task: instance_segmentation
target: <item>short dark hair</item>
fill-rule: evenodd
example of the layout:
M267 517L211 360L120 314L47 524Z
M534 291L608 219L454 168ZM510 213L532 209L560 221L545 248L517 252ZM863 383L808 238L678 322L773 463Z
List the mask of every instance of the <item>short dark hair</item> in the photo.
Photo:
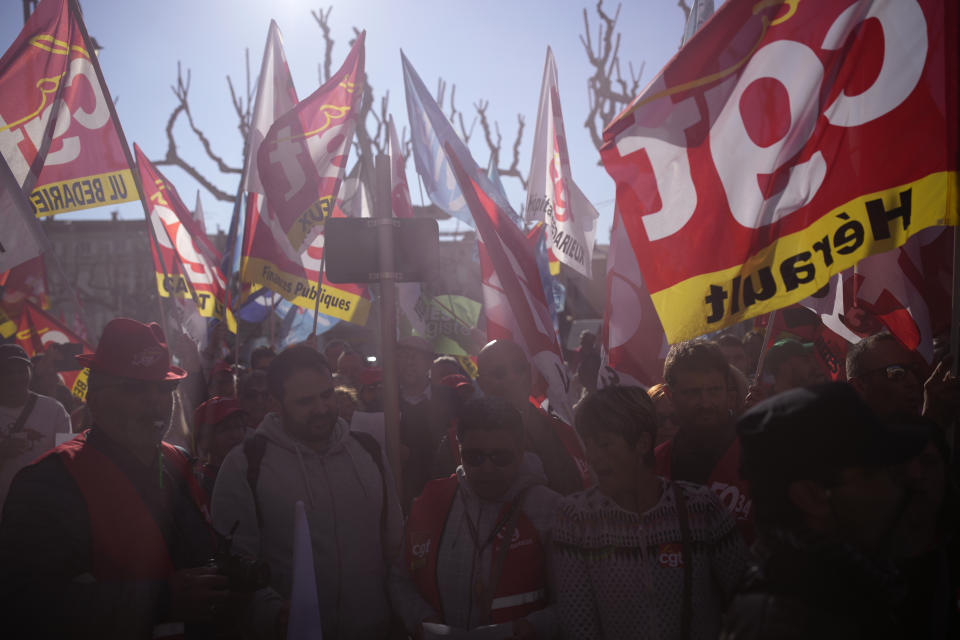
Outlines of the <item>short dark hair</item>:
M676 343L670 349L664 362L664 379L668 385L676 384L677 371L715 371L721 373L729 384L730 373L729 364L718 344L712 341L700 339Z
M847 380L859 377L865 374L867 354L876 343L891 341L899 344L895 336L887 332L879 332L866 337L850 346L847 352L845 363L846 376Z
M732 347L745 348L742 339L732 334L723 334L716 339L717 344L723 347Z
M271 358L276 356L276 353L272 347L266 345L262 345L252 350L250 357L250 364L252 368L256 365L257 361L266 357Z
M263 382L268 384L267 372L260 370L251 370L249 371L245 371L241 376L238 383L238 396L243 397L255 383Z
M576 406L574 418L575 428L582 439L595 439L603 432L620 435L631 447L636 445L643 433L650 434L651 450L645 462L650 465L654 464L653 445L656 441L657 421L656 410L646 391L642 387L614 385L602 388L588 394Z
M509 431L518 442L522 442L524 435L522 416L510 403L500 398L490 397L479 397L467 402L460 413L460 417L457 423L457 440L462 443L465 435L468 431L480 430L484 431L503 430Z
M294 345L284 350L273 359L266 372L268 391L278 400L282 400L286 381L297 371L304 370L333 373L325 357L312 347L303 345Z

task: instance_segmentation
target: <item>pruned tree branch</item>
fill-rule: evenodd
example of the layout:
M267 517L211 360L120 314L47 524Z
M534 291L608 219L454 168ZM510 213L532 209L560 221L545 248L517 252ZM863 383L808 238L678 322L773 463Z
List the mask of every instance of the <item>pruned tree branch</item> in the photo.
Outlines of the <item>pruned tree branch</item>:
M318 65L318 71L321 84L325 83L331 76L332 55L334 42L330 34L329 18L333 7L329 6L325 13L322 8L315 11L310 11L321 30L325 45L324 57L322 63Z
M163 159L152 161L159 166L179 166L219 200L231 202L235 200L234 196L221 190L203 175L195 167L180 156L174 133L174 128L177 120L181 114L185 115L190 128L200 141L208 157L216 164L219 171L223 173L241 173L242 169L229 166L219 155L215 153L209 140L196 125L192 117L189 106L189 93L191 78L191 74L188 68L185 81L183 76L181 64L178 62L177 84L171 88L179 103L169 117L166 128L166 133L168 144L166 155ZM239 113L243 113L242 102L235 99L234 103ZM249 111L249 101L245 110Z
M598 0L595 9L599 18L596 41L591 38L591 28L587 9L583 8L584 32L580 38L589 62L594 69L594 73L587 81L589 110L583 126L588 129L595 147L599 149L603 141L602 135L603 129L634 97L639 90L644 64L641 64L639 71L635 71L632 63L628 64L629 77L625 78L621 72L619 53L621 34L616 31L621 7L619 3L612 16L603 9L603 0Z

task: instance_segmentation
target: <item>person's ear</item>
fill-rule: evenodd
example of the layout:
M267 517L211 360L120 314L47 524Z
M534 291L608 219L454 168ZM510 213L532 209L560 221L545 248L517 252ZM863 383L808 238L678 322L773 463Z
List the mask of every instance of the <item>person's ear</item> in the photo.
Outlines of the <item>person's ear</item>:
M831 512L830 493L820 482L805 480L791 482L788 486L787 491L790 501L802 512L806 515L815 518L824 518Z

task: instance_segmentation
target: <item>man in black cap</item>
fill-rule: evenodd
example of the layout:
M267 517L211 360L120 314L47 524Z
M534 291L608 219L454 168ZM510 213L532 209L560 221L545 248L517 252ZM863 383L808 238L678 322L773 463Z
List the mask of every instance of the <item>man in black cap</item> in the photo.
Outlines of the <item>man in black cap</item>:
M55 433L70 433L70 419L62 405L53 398L29 391L32 374L31 362L23 348L15 344L0 345L0 509L1 511L11 482L17 472L55 444Z
M207 564L216 549L204 496L192 475L188 458L182 451L161 441L171 419L173 391L186 372L170 364L170 354L159 326L119 317L105 326L96 354L77 357L90 370L87 398L95 426L21 470L13 480L0 524L0 619L9 637L54 638L114 638L213 637L215 616L222 615L230 595L228 579Z
M724 622L723 639L913 638L898 613L905 596L904 582L894 563L904 552L905 518L912 500L903 464L921 452L928 438L927 432L883 425L848 384L832 383L814 387L793 389L762 402L744 414L736 424L741 443L741 473L752 489L758 538L755 548L758 560L743 591L733 600Z

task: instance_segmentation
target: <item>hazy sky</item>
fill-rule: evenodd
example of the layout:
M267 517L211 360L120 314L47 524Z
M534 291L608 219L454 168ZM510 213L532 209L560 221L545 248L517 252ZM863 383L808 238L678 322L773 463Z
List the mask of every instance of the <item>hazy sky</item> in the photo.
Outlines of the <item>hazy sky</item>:
M402 48L429 88L434 89L439 76L456 85L456 106L471 120L475 100L489 100L489 115L500 123L505 148L512 144L519 112L527 118L519 168L527 174L546 48L552 46L559 70L559 85L574 179L599 210L598 241L607 243L613 210L614 184L598 162L599 157L583 124L587 111L586 80L592 71L579 38L583 31L583 7L587 7L595 35L598 22L593 4L580 1L355 0L334 3L330 19L335 40L333 69L343 61L354 26L367 30L365 67L377 97L389 90L390 106L399 130L407 121L399 52ZM166 154L165 125L177 101L170 89L176 80L177 62L191 71L190 103L194 119L228 163L240 167L242 147L225 77L230 74L240 92L245 88L244 49L250 52L251 84L255 84L270 18L277 19L299 98L305 98L319 86L318 65L323 56L323 40L311 11L330 6L296 0L274 0L270 2L211 0L82 0L87 28L103 47L99 59L129 143L137 142L152 160ZM644 66L641 87L678 51L684 17L675 0L632 0L622 5L618 26L622 34L621 61ZM180 151L227 192L235 192L239 175L216 175L181 117L176 133ZM0 47L6 51L23 25L21 1L0 2ZM209 232L228 227L231 205L201 192ZM160 167L190 206L194 203L198 185L178 168ZM470 147L478 163L485 167L490 156L478 128ZM517 209L525 199L517 179L504 178L507 193ZM411 156L407 172L415 205L421 202ZM121 217L142 216L140 205L125 205ZM106 217L108 209L69 214L73 217ZM501 166L508 164L509 148L501 152ZM614 13L617 4L606 0L604 9Z

